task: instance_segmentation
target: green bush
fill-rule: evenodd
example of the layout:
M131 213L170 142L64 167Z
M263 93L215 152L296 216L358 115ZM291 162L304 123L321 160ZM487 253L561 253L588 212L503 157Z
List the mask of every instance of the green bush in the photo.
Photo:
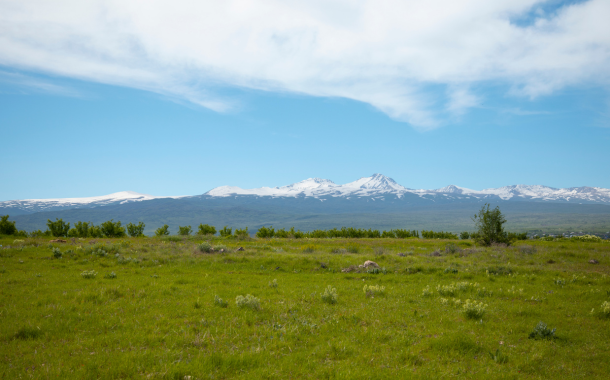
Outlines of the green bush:
M260 308L260 303L259 299L249 294L245 295L247 296L238 295L236 298L236 303L237 307L242 308L249 308L255 310L259 310Z
M144 231L145 225L144 223L140 221L137 226L131 222L127 224L127 231L130 237L143 237L144 235Z
M478 319L482 318L486 311L488 305L481 302L474 300L467 299L463 306L463 311L468 319Z
M556 329L549 329L546 324L541 321L535 326L535 327L533 331L529 334L529 338L532 339L551 339L555 338L555 333Z
M84 271L81 273L81 277L85 279L91 279L95 278L97 274L98 273L93 270L89 270L91 271Z
M198 230L197 234L200 235L215 235L216 233L216 228L213 226L212 226L205 224L200 224L198 228Z
M165 225L159 228L155 231L155 236L160 237L169 235L169 227L166 223Z
M111 220L105 222L101 224L100 228L101 232L105 237L112 238L126 237L125 228L121 226L121 221L114 222Z
M264 226L260 227L256 234L256 237L261 238L273 238L275 234L275 231L273 227L271 226L268 228Z
M219 231L220 236L225 238L232 237L232 228L228 228L228 226L224 226L224 228Z
M224 308L228 307L228 302L227 302L221 298L217 295L215 295L214 300L214 304L220 307Z
M198 245L198 250L203 253L210 253L212 250L212 246L210 243L204 242Z
M89 236L93 238L102 238L103 236L102 230L101 230L100 226L94 226L92 225L89 229Z
M459 236L461 238L459 239L465 240L470 238L470 233L466 231L462 231L464 232L461 232Z
M61 259L63 257L63 253L61 252L59 248L53 247L55 248L52 248L53 257L57 259Z
M236 238L241 239L241 240L246 239L250 237L248 230L248 227L244 228L246 229L236 229L234 234Z
M48 228L51 233L52 236L57 237L67 237L68 232L70 229L70 223L66 223L61 219L57 219L57 217L55 222L53 222L49 219L48 218L47 224Z
M15 223L17 222L13 221L8 221L9 215L3 215L5 216L0 216L0 235L12 235L16 234L17 230Z
M333 286L328 285L324 292L324 293L321 294L321 297L322 301L331 304L336 304L338 300L338 296L336 288L331 287Z
M507 234L504 230L503 226L506 221L498 206L495 209L491 210L489 204L485 204L478 213L474 215L473 220L477 229L476 235L477 233L476 242L482 245L490 246L491 244L498 243L511 244Z
M183 236L187 236L191 234L192 230L191 226L179 226L179 235Z

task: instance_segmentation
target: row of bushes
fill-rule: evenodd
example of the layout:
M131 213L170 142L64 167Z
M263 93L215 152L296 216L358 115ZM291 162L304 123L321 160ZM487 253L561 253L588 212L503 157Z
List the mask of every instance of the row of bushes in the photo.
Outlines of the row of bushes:
M47 220L48 229L44 232L39 230L29 233L17 230L14 221L8 221L8 215L0 217L0 234L8 235L37 237L38 236L68 237L81 238L100 238L104 237L117 238L129 236L134 237L144 236L145 223L141 222L137 224L131 223L123 226L121 222L107 221L97 226L90 222L76 222L71 229L71 223L59 219L55 221ZM342 227L341 229L317 230L303 232L292 227L288 230L283 228L275 230L272 226L268 227L263 226L256 232L256 237L261 238L399 238L420 238L420 232L415 230L394 229L387 231ZM245 238L250 237L248 228L234 230L226 226L218 230L213 226L206 224L200 224L196 233L200 235L219 235L226 238L232 237ZM478 239L477 233L462 232L458 235L453 233L441 231L439 232L423 230L421 234L421 238L432 239ZM178 235L187 236L193 233L192 226L178 226ZM527 233L508 233L508 239L511 241L527 239ZM169 226L165 225L155 230L155 236L165 236L170 235Z
M398 229L380 232L379 230L366 229L360 229L343 227L340 229L335 228L327 230L315 230L307 232L303 232L299 230L295 231L294 227L287 231L283 228L276 231L272 226L268 227L262 226L255 235L259 238L302 238L400 238L419 237L419 232L415 230L406 230Z

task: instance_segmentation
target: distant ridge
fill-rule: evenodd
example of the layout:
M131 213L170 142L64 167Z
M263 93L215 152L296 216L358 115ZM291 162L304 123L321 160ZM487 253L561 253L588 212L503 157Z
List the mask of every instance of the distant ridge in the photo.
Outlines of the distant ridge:
M460 203L478 201L515 201L602 204L610 205L610 189L591 187L576 187L560 189L539 185L516 185L480 190L474 190L453 185L431 190L419 189L410 189L399 184L391 178L377 173L367 177L362 177L352 182L341 185L327 179L311 178L282 187L264 187L252 189L244 189L234 186L219 186L199 196L182 196L160 197L129 191L119 192L103 196L79 198L29 199L0 202L0 214L20 215L40 212L72 209L93 208L112 205L119 205L137 202L146 202L163 199L219 199L237 197L267 198L271 199L282 198L287 199L300 198L324 201L326 205L330 200L362 200L367 202L405 200L412 204Z
M376 173L369 177L363 177L355 181L343 185L339 185L328 179L312 178L293 184L276 188L265 187L254 189L244 189L232 186L220 186L209 191L203 195L215 197L223 197L239 195L248 195L278 197L294 197L298 196L313 197L342 197L388 195L393 194L399 197L409 194L414 194L421 197L442 195L454 197L459 196L479 199L492 198L496 197L503 200L555 201L582 203L580 202L610 204L610 189L591 187L577 187L560 189L539 185L516 185L486 189L478 191L451 185L438 189L431 190L419 189L410 189L399 184L389 177Z

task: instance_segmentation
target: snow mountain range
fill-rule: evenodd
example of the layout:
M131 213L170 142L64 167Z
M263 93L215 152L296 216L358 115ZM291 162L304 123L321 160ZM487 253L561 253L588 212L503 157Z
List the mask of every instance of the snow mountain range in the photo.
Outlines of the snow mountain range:
M243 189L231 186L220 186L209 191L203 195L215 197L243 196L245 195L279 197L297 197L301 196L318 198L325 197L385 197L389 195L393 195L400 198L407 194L412 194L427 198L440 196L458 199L492 199L497 198L505 201L513 200L552 201L584 203L603 203L610 204L610 189L591 187L577 187L561 189L538 185L517 185L486 189L478 191L451 185L438 189L430 190L406 188L390 178L381 174L374 174L369 177L363 177L347 184L339 185L328 179L312 178L286 186L270 188Z
M560 189L539 185L517 185L479 190L473 190L452 185L433 190L413 189L402 186L392 179L381 174L374 174L369 177L363 177L355 181L341 185L327 179L313 178L281 187L264 187L253 189L244 189L232 186L223 186L215 188L199 196L183 196L161 197L125 191L102 196L83 198L33 199L5 201L0 203L0 214L20 215L48 211L55 211L71 209L96 208L104 206L130 204L136 202L147 202L162 199L181 199L186 202L190 199L205 200L239 198L266 199L282 198L315 199L326 202L336 199L348 200L383 201L387 200L396 201L407 199L411 202L419 200L426 203L489 201L517 201L570 203L583 204L603 204L610 205L610 189L591 187L577 187Z

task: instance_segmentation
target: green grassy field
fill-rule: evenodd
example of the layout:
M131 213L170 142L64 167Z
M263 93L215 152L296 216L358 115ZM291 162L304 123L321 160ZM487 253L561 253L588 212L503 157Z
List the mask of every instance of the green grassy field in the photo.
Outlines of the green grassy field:
M472 242L415 239L307 240L280 239L239 241L216 238L206 240L223 253L201 253L197 247L204 238L76 239L50 245L48 239L0 238L0 374L2 378L146 379L303 378L610 378L610 305L606 314L601 305L610 301L610 243L554 242L519 242L509 247L476 247ZM556 330L551 339L532 339L528 337L540 320ZM250 294L260 301L238 307L236 297ZM356 268L366 260L376 261L382 269L374 271ZM321 297L329 285L336 290L336 299ZM341 272L352 265L357 271Z

